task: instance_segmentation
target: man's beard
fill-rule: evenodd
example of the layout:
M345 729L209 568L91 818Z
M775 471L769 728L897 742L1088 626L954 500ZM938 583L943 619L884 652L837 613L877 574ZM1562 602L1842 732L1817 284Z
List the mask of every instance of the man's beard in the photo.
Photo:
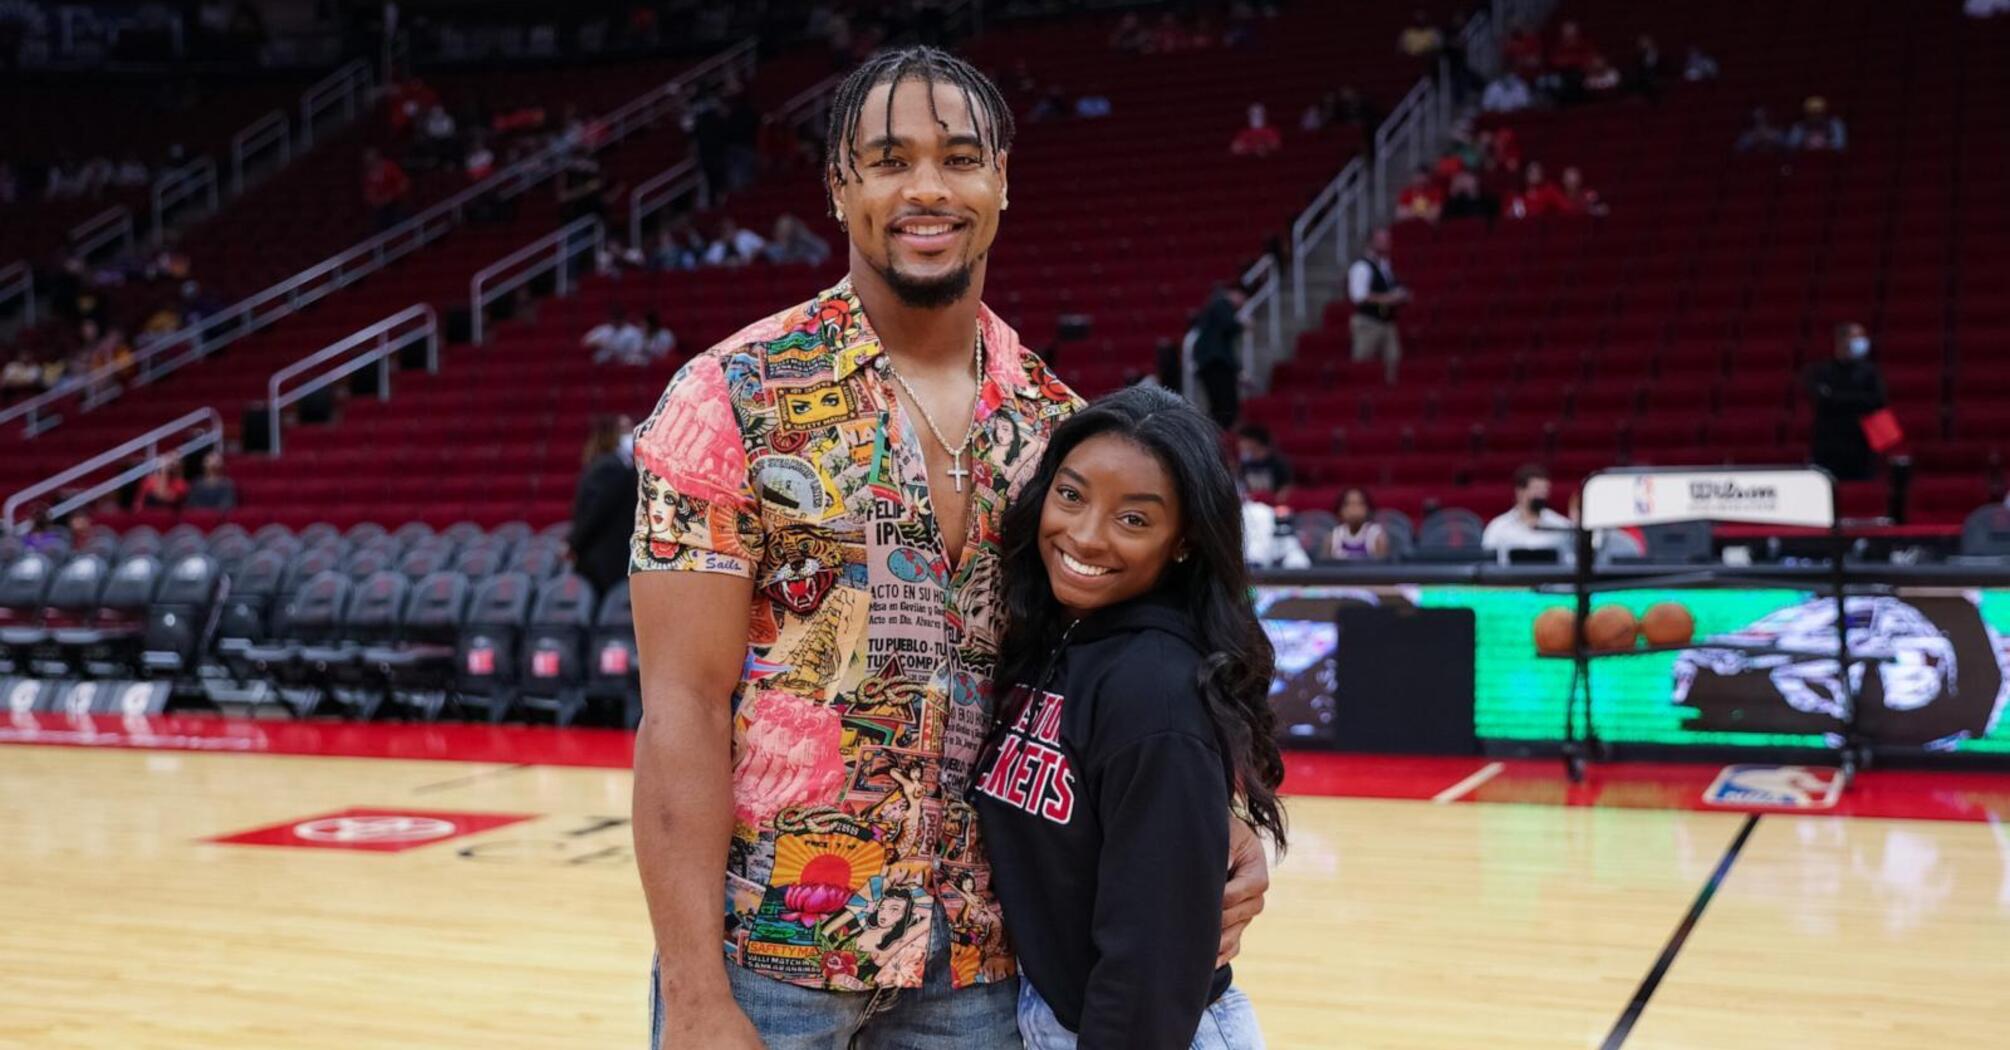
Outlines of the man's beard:
M916 278L903 273L890 263L878 272L903 306L915 309L932 310L943 309L961 299L969 290L973 281L974 264L967 262L952 271L939 277L926 279Z

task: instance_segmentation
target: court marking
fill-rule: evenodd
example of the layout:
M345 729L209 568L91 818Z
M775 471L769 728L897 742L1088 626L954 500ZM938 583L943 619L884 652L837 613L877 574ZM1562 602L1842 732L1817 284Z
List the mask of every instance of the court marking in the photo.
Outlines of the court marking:
M1713 873L1703 886L1683 919L1674 930L1659 956L1601 1046L1601 1050L1616 1050L1623 1045L1709 904L1716 894L1758 823L1761 815L1754 813L1748 815L1739 832L1728 846Z
M1496 761L1481 767L1470 775L1433 796L1430 801L1435 804L1448 804L1460 799L1503 772L1506 767L1504 762Z
M423 794L465 786L532 768L530 763L516 763L479 771L462 776L420 785L413 789L414 793Z

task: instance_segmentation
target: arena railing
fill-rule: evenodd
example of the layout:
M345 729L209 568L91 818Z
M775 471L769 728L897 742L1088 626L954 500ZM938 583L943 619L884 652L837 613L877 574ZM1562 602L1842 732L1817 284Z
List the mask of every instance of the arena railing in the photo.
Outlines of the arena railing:
M629 195L628 243L636 252L645 251L644 228L647 219L680 200L695 198L701 208L709 205L702 175L695 161L687 159L669 167L637 185ZM826 122L831 96L842 79L841 75L834 74L793 96L776 109L774 116L792 130L807 127L819 136Z
M0 519L8 530L16 528L20 508L46 495L61 492L74 483L140 455L140 460L62 497L48 509L51 518L58 519L151 473L162 454L184 457L207 448L222 448L224 435L222 417L212 408L204 407L155 428L18 491L0 506Z
M258 158L269 153L277 158L271 170L276 171L290 163L293 151L292 131L284 111L273 110L236 133L231 141L229 193L234 197L242 194L246 186L246 171Z
M487 308L492 303L547 273L554 274L556 293L561 296L570 294L579 271L590 267L606 239L605 228L596 216L585 216L506 255L479 271L471 278L469 289L470 342L477 346L484 342Z
M197 198L204 200L210 213L219 207L220 195L217 167L214 161L206 157L199 157L180 167L165 172L153 183L151 195L151 242L159 246L165 237L170 212Z
M260 330L443 237L463 223L470 205L487 196L508 200L547 180L564 166L575 147L569 142L558 142L497 172L380 234L363 241L193 324L139 345L129 365L133 385L145 385ZM604 148L651 124L680 104L687 92L727 78L748 76L756 59L754 42L750 37L595 121L597 128L589 149ZM30 438L63 422L58 407L77 395L78 386L51 391L0 410L0 427L21 420ZM110 365L84 378L83 389L103 389L121 366Z
M30 328L36 323L37 307L33 268L24 261L18 261L0 269L0 308L19 298L22 323Z
M321 130L320 125L326 115L339 109L341 114L330 130L346 125L366 109L374 82L370 64L362 59L357 59L338 69L303 93L300 99L300 121L298 135L301 151L310 149Z
M80 223L69 231L70 252L80 258L88 261L105 248L117 244L123 252L131 252L135 244L136 228L130 209L122 205L116 205L96 214Z
M1294 319L1301 324L1308 320L1307 267L1330 240L1335 265L1345 265L1350 248L1365 234L1368 223L1368 168L1364 158L1354 157L1293 222L1291 274Z
M381 401L390 399L392 357L412 345L422 344L426 347L428 373L439 372L439 322L433 306L421 302L367 326L301 360L274 373L268 380L266 406L270 455L277 456L282 452L283 410L330 385L373 365L379 369L376 394ZM287 390L287 383L311 373L313 377Z
M1282 283L1275 255L1265 254L1241 275L1241 283L1249 295L1238 312L1238 319L1244 323L1244 335L1242 343L1243 375L1250 377L1267 374L1268 366L1282 355L1282 303L1280 293ZM1259 345L1254 322L1259 311L1265 312L1264 337Z

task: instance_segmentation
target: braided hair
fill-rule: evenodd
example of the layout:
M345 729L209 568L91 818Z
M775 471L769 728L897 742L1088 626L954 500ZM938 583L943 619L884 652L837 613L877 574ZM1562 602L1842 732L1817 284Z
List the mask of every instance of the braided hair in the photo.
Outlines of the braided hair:
M945 83L959 89L975 124L977 134L992 166L997 168L1000 156L1011 148L1016 128L1013 114L996 85L968 62L946 51L926 46L911 46L878 51L845 78L832 97L827 134L825 168L838 185L860 174L853 142L862 119L867 95L880 84L897 85L908 78L920 79L929 89L930 113L945 130L949 127L935 107L933 87ZM890 90L886 107L887 126L891 127L893 100ZM883 154L891 154L891 145L883 146Z

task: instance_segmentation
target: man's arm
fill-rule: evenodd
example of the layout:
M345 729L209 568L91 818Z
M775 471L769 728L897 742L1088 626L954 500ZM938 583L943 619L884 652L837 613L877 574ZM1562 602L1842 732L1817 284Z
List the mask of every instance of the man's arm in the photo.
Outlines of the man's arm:
M699 572L641 572L630 579L639 652L644 715L636 737L633 819L635 853L659 953L660 987L670 1024L661 1048L760 1048L760 1038L732 998L722 955L725 871L733 823L731 764L731 697L744 666L753 583L744 576Z

